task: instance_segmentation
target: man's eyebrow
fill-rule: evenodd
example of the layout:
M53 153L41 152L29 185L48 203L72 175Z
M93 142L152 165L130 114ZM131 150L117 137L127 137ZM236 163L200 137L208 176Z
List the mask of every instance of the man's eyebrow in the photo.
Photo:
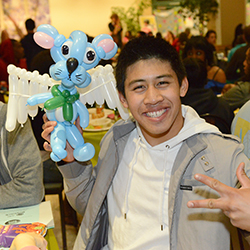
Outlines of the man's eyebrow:
M171 74L165 74L163 75L157 76L156 79L167 77L165 78L173 78L175 77Z
M156 75L155 79L168 78L174 79L173 78L175 77L171 74L165 74L157 76ZM136 80L132 80L131 83L130 81L128 85L130 86L134 84L135 83L141 82L145 82L147 80L145 79L134 79Z

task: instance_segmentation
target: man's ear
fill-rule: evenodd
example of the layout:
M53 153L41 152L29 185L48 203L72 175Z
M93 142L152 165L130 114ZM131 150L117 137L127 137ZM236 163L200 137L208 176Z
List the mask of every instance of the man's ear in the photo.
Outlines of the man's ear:
M128 104L126 99L122 93L120 91L119 93L119 97L120 101L124 107L124 108L128 108Z
M188 89L189 83L188 85L188 81L186 77L182 80L182 83L180 89L180 97L184 97L186 94Z

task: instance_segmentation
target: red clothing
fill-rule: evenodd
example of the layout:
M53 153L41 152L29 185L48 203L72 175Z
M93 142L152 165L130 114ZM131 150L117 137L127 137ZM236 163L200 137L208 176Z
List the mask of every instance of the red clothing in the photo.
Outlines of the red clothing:
M13 64L16 66L23 68L27 68L25 59L21 59L18 64L17 62L16 64L13 47L12 43L10 39L7 39L3 41L0 46L0 81L4 81L8 82L8 78L7 67L9 64Z

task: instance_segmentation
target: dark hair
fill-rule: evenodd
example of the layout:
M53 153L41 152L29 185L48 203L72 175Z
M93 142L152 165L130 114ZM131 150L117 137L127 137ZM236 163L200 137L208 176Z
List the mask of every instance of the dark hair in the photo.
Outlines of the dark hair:
M237 41L238 37L241 36L242 38L243 32L243 27L242 23L241 23L237 25L235 29L234 35L234 39L232 43L232 47L234 47L238 44Z
M250 25L245 27L243 32L244 34L245 39L248 44L250 43Z
M158 38L162 39L162 33L161 32L157 32L156 34L156 38Z
M201 60L198 58L185 58L183 61L183 63L185 67L190 88L204 88L207 82L207 70L205 62Z
M114 18L117 20L119 19L118 15L116 13L112 13L112 15L110 17L111 19Z
M213 52L213 48L211 44L202 36L192 36L187 42L185 47L183 51L182 57L184 60L187 56L188 51L192 50L193 48L198 49L204 51L206 59L207 62L209 66L213 66L214 65Z
M209 38L210 34L215 34L216 36L216 32L213 30L208 30L205 36L205 38Z
M152 58L158 59L164 62L165 61L169 62L173 70L176 74L180 85L181 85L182 81L186 75L185 69L177 51L176 52L175 48L163 39L160 39L152 37L139 37L133 39L127 43L121 51L120 55L118 57L118 61L115 70L115 74L117 83L117 87L118 91L122 93L125 97L125 92L124 85L126 78L126 72L128 67L141 60L154 59Z
M29 30L33 30L35 27L35 21L32 19L27 19L25 23L26 29Z

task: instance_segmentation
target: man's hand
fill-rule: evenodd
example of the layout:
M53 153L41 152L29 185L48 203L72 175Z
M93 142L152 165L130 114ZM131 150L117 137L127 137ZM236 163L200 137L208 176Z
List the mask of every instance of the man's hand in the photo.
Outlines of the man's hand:
M57 122L55 121L49 121L46 115L45 113L43 117L44 122L43 127L42 125L43 131L41 135L46 141L43 146L46 151L52 151L52 149L50 143L50 137L51 133L54 129L57 124ZM72 162L76 159L74 159L73 150L74 150L68 142L68 140L66 144L67 157L63 159L66 162ZM82 133L82 129L80 126L80 122L79 117L78 117L75 123L76 126L81 133Z
M236 174L242 186L240 189L233 188L226 185L222 183L217 180L201 174L195 174L194 178L199 181L203 183L213 189L219 193L221 197L217 199L194 200L187 203L188 208L203 208L218 209L222 209L226 216L230 218L231 223L235 226L245 230L250 231L250 180L247 176L244 170L245 163L240 163L237 169Z
M46 250L47 242L44 238L44 237L37 233L33 232L31 233L22 233L17 235L13 241L11 245L10 250L19 250L25 247L30 246L36 246L40 249L42 250Z

